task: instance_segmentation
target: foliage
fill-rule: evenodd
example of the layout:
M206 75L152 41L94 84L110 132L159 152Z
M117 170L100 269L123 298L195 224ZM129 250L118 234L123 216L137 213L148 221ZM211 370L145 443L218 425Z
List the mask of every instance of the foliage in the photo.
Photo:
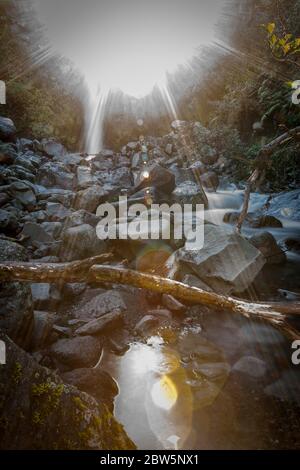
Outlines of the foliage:
M267 32L268 39L268 43L272 53L275 58L281 60L285 60L293 58L293 56L300 54L300 38L293 35L294 34L283 32L285 33L281 34L276 31L276 24L274 21L273 23L269 23L263 26ZM297 65L296 60L293 64Z

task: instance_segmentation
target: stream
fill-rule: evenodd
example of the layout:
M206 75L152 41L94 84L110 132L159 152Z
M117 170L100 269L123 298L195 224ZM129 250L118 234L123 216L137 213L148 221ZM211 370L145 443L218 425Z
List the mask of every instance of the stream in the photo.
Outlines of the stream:
M113 376L119 386L119 393L115 400L115 416L124 426L126 431L140 449L254 449L283 448L299 437L300 397L299 371L291 362L291 345L279 332L268 325L241 317L234 317L224 312L213 313L197 306L183 318L169 327L153 328L145 339L132 342L128 351L123 355L116 355L105 350L100 365ZM300 297L300 282L297 276L300 266L300 253L288 250L286 264L265 266L246 296L253 299L266 300L294 299ZM243 192L238 190L208 192L209 208L206 212L206 219L216 224L222 224L225 212L240 210L243 200ZM280 217L283 228L251 228L245 225L241 233L247 237L262 231L270 231L280 245L288 238L299 239L300 222L286 217ZM264 206L269 196L261 194L251 194L249 212L256 212Z

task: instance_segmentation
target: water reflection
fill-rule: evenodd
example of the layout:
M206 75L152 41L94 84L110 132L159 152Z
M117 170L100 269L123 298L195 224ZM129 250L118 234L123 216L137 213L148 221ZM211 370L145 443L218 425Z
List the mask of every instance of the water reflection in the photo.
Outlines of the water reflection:
M200 336L198 331L182 331L178 333L168 330L151 337L144 343L133 344L124 356L117 358L112 355L106 355L102 363L103 367L110 371L119 384L120 393L115 402L115 414L118 420L124 425L127 432L140 449L176 449L188 448L188 442L193 430L193 418L195 411L201 407L213 402L218 395L228 375L228 369L221 352ZM209 378L207 370L211 373L209 365L210 361L214 362L216 371L213 376Z

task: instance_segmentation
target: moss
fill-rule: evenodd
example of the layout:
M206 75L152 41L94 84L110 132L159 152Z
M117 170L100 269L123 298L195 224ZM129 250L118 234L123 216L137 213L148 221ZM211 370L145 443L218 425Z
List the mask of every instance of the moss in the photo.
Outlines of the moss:
M63 392L64 388L64 384L56 384L52 382L42 382L41 384L32 384L32 394L34 401L34 407L37 408L33 411L32 418L32 423L39 425L44 424L46 419L50 414L54 410L59 406L61 396Z
M80 411L83 411L87 409L87 407L83 402L79 396L76 396L72 397L72 399L76 406Z
M22 373L22 365L18 362L16 362L14 366L14 368L12 376L15 383L17 385L20 381Z

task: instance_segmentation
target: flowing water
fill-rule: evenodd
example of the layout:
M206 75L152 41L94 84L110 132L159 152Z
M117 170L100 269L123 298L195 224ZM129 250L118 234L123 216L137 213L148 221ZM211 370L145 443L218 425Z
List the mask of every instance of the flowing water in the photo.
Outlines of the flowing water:
M278 331L268 325L223 313L213 314L203 312L192 318L190 324L183 318L169 329L153 329L145 340L132 343L129 350L121 357L104 351L102 365L116 380L119 386L119 394L115 401L115 415L124 426L128 434L140 449L173 449L282 448L294 441L294 432L299 433L300 382L298 370L290 363L290 345ZM287 262L283 265L264 268L263 275L250 296L272 300L281 296L284 290L288 290L290 296L300 294L300 286L297 277L300 266L300 254L287 251ZM208 194L209 208L205 218L216 224L222 224L225 212L240 210L244 194L240 191L222 191ZM282 217L283 228L243 228L243 234L248 237L260 231L270 231L280 244L287 238L299 239L300 222ZM266 203L268 195L252 194L249 211L256 212Z

